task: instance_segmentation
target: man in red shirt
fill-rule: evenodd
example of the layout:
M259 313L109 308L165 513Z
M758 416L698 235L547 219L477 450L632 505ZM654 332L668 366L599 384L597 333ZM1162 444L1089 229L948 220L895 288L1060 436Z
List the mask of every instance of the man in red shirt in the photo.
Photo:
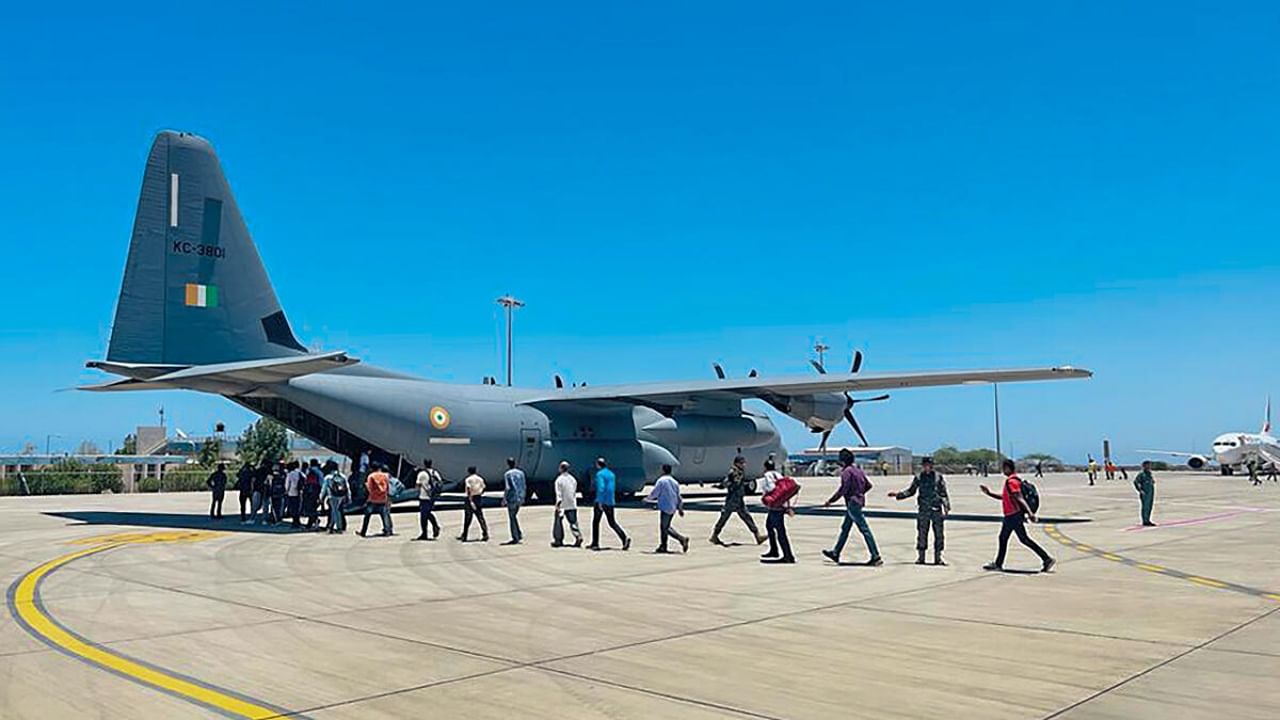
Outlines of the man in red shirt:
M1021 493L1021 481L1016 474L1016 468L1012 459L1003 459L1002 468L1006 478L1001 495L995 494L985 484L980 486L981 491L988 496L1002 502L1003 522L999 537L998 553L994 562L984 566L984 570L1002 570L1010 535L1016 534L1020 542L1037 554L1042 562L1042 572L1048 572L1056 562L1044 549L1028 536L1025 527L1026 518L1035 523L1036 518Z
M382 525L382 536L388 536L393 535L390 514L390 506L388 494L390 477L383 465L378 463L374 472L370 472L366 479L366 485L367 495L362 527L358 535L365 537L367 532L371 514L375 511L379 512Z

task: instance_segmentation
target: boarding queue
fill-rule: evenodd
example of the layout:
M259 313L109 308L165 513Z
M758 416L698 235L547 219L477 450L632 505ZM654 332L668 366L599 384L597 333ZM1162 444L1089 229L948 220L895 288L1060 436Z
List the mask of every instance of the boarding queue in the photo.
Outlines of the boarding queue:
M352 483L363 489L363 512L358 535L368 537L372 516L379 516L381 537L395 535L390 505L404 485L366 452L361 454L354 478L349 480L336 462L298 461L245 465L235 474L242 525L275 526L287 521L293 529L345 533L347 508L355 507ZM717 487L726 491L709 542L724 547L721 535L728 523L736 517L759 545L769 542L761 563L790 564L797 562L785 524L797 512L794 503L801 489L798 481L779 472L772 459L765 462L758 477L748 470L745 458L737 456ZM568 461L561 461L554 484L554 515L550 531L552 547L583 547L586 538L579 522L578 495L591 504L590 550L602 550L601 521L615 534L620 550L629 550L633 539L620 524L616 511L617 479L605 457L598 458L588 475L589 493L580 493L579 479ZM932 565L944 566L945 521L952 508L945 479L927 456L908 487L887 494L895 500L917 499L916 564L926 565L932 546ZM833 545L820 553L829 561L841 565L846 545L855 527L866 549L867 559L858 564L881 566L883 559L864 510L872 482L847 448L839 452L841 470L837 489L821 506L843 505L842 521ZM1001 466L1006 479L999 493L982 484L980 491L1001 503L1002 519L995 560L984 569L1002 571L1009 539L1014 536L1040 559L1043 572L1051 569L1056 561L1026 533L1026 521L1035 522L1040 498L1034 484L1017 476L1015 463L1007 458ZM658 509L658 554L672 553L672 539L682 552L689 552L690 540L675 527L676 519L685 515L685 502L671 465L664 465L645 501ZM427 457L416 475L420 541L438 541L442 529L435 509L447 481ZM462 484L464 518L458 542L487 542L491 539L483 505L488 482L471 466ZM515 459L508 457L500 502L507 514L510 537L503 545L518 545L526 539L518 516L526 498L527 478ZM222 518L222 503L228 480L225 465L219 465L207 482L213 496L209 517ZM1146 463L1137 483L1142 502L1143 524L1149 524L1154 484ZM752 485L760 490L767 513L762 533L745 502Z

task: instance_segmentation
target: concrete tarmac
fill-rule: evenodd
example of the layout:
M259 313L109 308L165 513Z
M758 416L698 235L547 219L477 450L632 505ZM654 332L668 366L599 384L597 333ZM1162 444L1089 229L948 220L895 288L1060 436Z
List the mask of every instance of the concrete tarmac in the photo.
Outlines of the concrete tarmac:
M1131 485L1064 473L1041 479L1042 515L1064 521L1035 526L1030 534L1060 560L1053 573L1040 574L1036 557L1013 541L1006 573L981 570L994 555L1000 505L977 492L982 480L998 490L1001 478L948 477L955 513L974 519L947 521L947 567L915 566L914 501L895 502L884 493L907 486L909 477L873 478L870 523L887 562L884 567L835 566L820 556L840 529L840 510L814 510L835 486L830 479L802 479L801 512L787 524L800 561L794 566L765 566L739 519L730 520L723 548L707 543L719 498L711 489L685 488L690 512L675 525L694 539L690 554L655 555L658 514L635 503L619 509L619 521L635 539L628 553L602 523L603 552L549 548L551 509L529 505L521 513L526 543L506 548L506 514L491 497L489 543L455 541L462 512L447 502L440 540L418 543L416 508L395 512L396 537L380 538L256 530L237 523L235 493L227 494L225 521L208 521L206 494L0 498L0 577L10 592L0 628L0 718L308 717L317 719L422 717L511 718L1280 718L1280 485L1199 473L1157 473L1156 528L1137 528L1138 503ZM866 559L856 529L844 554L849 563ZM583 530L590 536L590 509L582 509Z

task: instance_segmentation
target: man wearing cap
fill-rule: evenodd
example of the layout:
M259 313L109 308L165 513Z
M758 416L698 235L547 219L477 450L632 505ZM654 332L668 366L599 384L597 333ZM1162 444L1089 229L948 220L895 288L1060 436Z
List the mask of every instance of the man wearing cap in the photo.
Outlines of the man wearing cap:
M629 549L631 541L616 521L615 514L616 490L616 475L608 468L606 459L601 457L596 460L596 470L594 482L594 490L595 494L593 511L592 530L592 541L588 549L596 551L600 550L599 541L600 524L602 516L606 518L609 525L620 539L624 551Z
M727 490L723 507L710 539L711 543L721 545L720 533L730 517L736 513L742 520L759 544L763 543L768 537L760 533L750 514L746 509L744 498L746 491L746 458L740 455L734 458L733 463L725 478L718 486Z
M917 517L917 565L924 565L929 533L932 526L934 538L934 565L945 565L942 555L944 547L944 519L950 509L949 497L943 476L935 471L932 457L925 457L922 461L921 472L913 478L911 485L905 490L897 492L890 492L889 496L901 501L916 495L918 504Z
M1151 471L1152 467L1151 461L1147 460L1142 462L1142 470L1135 478L1133 484L1140 497L1142 526L1149 527L1156 525L1151 520L1155 491L1155 481Z

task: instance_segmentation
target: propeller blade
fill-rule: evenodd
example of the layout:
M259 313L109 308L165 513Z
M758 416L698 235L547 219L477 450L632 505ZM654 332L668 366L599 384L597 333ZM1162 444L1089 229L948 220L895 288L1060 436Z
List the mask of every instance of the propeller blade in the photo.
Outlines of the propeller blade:
M832 430L828 430L823 432L819 447L819 454L824 454L826 449L827 442L831 434Z
M825 368L816 360L810 359L810 363L819 374L826 374Z
M863 359L862 351L856 350L854 356L850 373L855 374L859 372Z
M725 373L721 365L717 363L713 363L713 368L719 380L724 380L726 377Z
M758 377L757 369L752 368L748 374L748 378L754 378Z
M855 404L859 402L875 402L887 400L891 397L887 393L879 396L868 398L851 398L851 402Z
M860 439L864 447L869 446L869 443L866 437L855 418L850 410L845 410L845 418L850 424Z
M558 389L563 389L564 385L563 379L559 374L555 374L554 379L555 387Z

